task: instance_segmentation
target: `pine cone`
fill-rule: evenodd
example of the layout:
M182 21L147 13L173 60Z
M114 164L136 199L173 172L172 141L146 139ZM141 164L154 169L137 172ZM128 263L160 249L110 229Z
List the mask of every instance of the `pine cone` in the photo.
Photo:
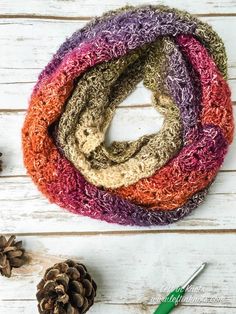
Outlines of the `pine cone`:
M0 238L0 271L1 275L8 277L12 276L11 275L11 271L13 267L18 268L20 267L27 262L27 258L25 254L25 250L22 247L22 241L15 242L16 237L13 234L7 241L5 237L6 236L1 235Z
M37 295L39 313L44 314L82 314L88 311L89 308L93 305L97 287L95 282L91 278L84 265L71 260L66 260L65 262L59 263L48 269L45 273L44 277L38 285L37 288Z

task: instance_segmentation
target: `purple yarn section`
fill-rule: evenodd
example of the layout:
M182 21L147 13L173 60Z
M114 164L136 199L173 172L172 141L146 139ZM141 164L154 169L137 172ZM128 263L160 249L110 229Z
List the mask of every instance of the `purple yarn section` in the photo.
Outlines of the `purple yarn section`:
M198 79L197 75L189 65L185 61L182 54L177 47L173 47L172 51L168 57L168 72L165 83L166 87L173 99L176 104L180 110L181 119L183 127L183 136L184 144L186 145L192 141L198 133L200 125L198 125L198 122L201 104L201 90L199 78ZM195 88L199 85L199 89Z
M168 35L175 36L179 34L193 34L196 28L196 22L183 19L173 12L158 12L154 7L150 6L143 8L137 8L130 11L119 14L120 15L115 14L104 19L100 18L88 24L82 29L77 31L61 45L57 52L52 59L39 76L39 81L53 73L59 66L66 55L68 53L79 47L81 43L87 42L100 36L110 44L114 43L115 46L120 40L121 44L125 41L129 43L128 49L131 50L136 48L146 43L154 41L158 37ZM133 30L133 38L129 38L126 36L131 36L127 30L128 28ZM138 32L139 36L136 35Z

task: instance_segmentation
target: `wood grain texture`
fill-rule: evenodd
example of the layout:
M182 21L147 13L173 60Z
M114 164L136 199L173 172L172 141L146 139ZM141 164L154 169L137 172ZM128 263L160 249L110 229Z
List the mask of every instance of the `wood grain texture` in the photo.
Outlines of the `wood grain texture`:
M122 305L114 304L95 303L95 305L90 309L89 314L107 314L105 313L113 314L153 314L154 310L155 310L156 306L152 306L143 304L126 304ZM12 300L10 301L0 301L0 310L1 314L17 313L18 314L33 314L36 312L37 302L32 300L20 300L16 301ZM175 314L190 314L188 313L195 314L220 314L224 313L231 314L235 314L236 309L231 307L218 307L192 306L180 306L175 309Z
M84 26L86 21L43 20L35 19L1 19L0 28L1 35L0 40L1 49L0 54L0 99L3 99L0 103L0 109L26 109L28 105L28 100L34 85L40 72L46 65L61 43L76 30ZM236 102L236 54L234 53L236 49L236 41L233 40L229 29L236 29L236 18L232 17L202 17L201 19L210 23L223 39L227 48L229 71L229 82L232 92L232 99ZM142 86L143 85L139 85L139 97L131 98L127 100L126 104L145 104L150 103L150 99Z
M99 15L108 10L115 9L121 6L130 5L135 5L150 4L150 0L105 0L101 1L95 0L40 0L42 1L34 0L28 0L26 6L24 0L1 0L0 5L0 9L1 15L8 15L12 16L17 15L31 15L35 16L39 15L43 16L64 17L69 18ZM182 0L160 0L158 1L152 1L151 4L164 4L188 11L195 14L229 14L236 13L236 0L217 0L213 1L205 0L197 0L189 2Z
M78 260L87 265L89 271L93 276L99 287L96 301L111 304L157 304L169 290L180 285L203 261L207 261L209 265L205 272L196 280L182 304L187 305L236 307L236 297L235 293L236 283L235 279L236 273L235 263L236 255L236 234L222 234L218 235L204 234L176 234L154 234L124 235L78 236L53 236L21 237L28 252L31 252L32 262L28 265L15 270L11 279L0 278L0 295L2 300L34 300L35 296L36 286L47 268L57 262L70 257Z

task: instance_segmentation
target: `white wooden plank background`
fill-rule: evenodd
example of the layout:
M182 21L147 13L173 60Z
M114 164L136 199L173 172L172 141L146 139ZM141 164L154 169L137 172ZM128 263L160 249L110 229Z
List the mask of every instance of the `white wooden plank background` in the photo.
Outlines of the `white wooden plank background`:
M216 14L221 15L233 14L235 11L235 0L217 0L213 1L205 0L197 0L190 2L183 0L176 0L178 1L168 0L151 1L145 0L105 0L101 1L95 0L40 0L42 1L34 0L28 0L26 6L24 0L1 0L0 7L0 11L3 16L7 15L14 16L30 15L31 16L43 16L71 18L76 17L77 19L81 19L81 17L88 17L101 14L106 10L115 9L128 4L132 5L153 4L162 4L181 9L187 10L191 13L205 15L212 15Z
M25 300L32 300L35 292L35 287L42 276L49 263L54 263L69 257L78 258L85 263L93 274L96 281L100 283L100 287L98 291L97 300L100 304L120 305L125 304L150 306L167 293L165 291L179 285L183 281L183 277L189 276L194 268L198 266L200 261L207 260L209 264L208 268L195 283L195 291L187 293L189 298L182 305L198 307L198 313L202 313L202 306L215 308L220 307L236 307L235 282L236 270L235 266L236 250L235 243L236 235L232 233L226 234L183 234L175 233L173 234L159 234L113 235L57 236L35 236L21 237L25 244L28 251L33 253L31 265L25 266L20 270L16 270L14 275L10 280L3 277L0 289L0 294L2 298L2 304L9 299L13 301ZM146 307L146 313L151 313L150 308ZM232 246L230 250L225 244ZM229 267L232 272L229 274Z
M26 175L21 156L20 132L30 93L39 73L65 38L78 28L82 27L92 16L101 14L106 10L113 9L126 4L143 4L151 2L146 0L103 0L27 0L0 0L0 150L4 155L4 167L0 180L0 233L8 234L15 233L23 240L32 257L31 264L16 271L11 279L0 278L0 314L23 313L32 314L36 313L35 288L45 269L55 262L68 257L78 258L88 266L97 281L99 286L97 302L90 312L122 314L131 313L152 313L158 302L158 297L166 294L160 291L166 286L177 286L203 261L211 262L208 268L195 285L201 285L202 289L191 302L186 302L174 312L183 314L206 313L236 313L236 260L235 242L236 238L236 141L232 146L220 173L205 203L185 219L171 226L146 228L126 227L109 224L71 214L48 202L38 191ZM234 39L234 31L236 27L236 0L200 1L167 0L152 2L164 4L187 10L212 25L224 40L229 58L229 82L232 92L232 99L236 103L236 43ZM139 84L137 89L118 109L108 135L108 140L132 139L144 134L156 131L160 128L163 120L150 105L150 93ZM213 303L213 296L218 297L218 301Z
M138 305L134 304L135 305L128 305L126 304L122 305L106 304L96 303L89 313L94 314L109 313L116 314L140 314L153 313L155 309L155 306L147 306L142 304ZM30 314L35 313L36 303L35 301L27 300L27 301L24 300L20 301L5 301L0 304L0 309L1 313L9 313L26 314ZM219 308L205 307L181 306L175 310L175 314L197 314L201 313L208 314L220 314L224 313L231 314L235 314L235 309L228 307L217 307Z

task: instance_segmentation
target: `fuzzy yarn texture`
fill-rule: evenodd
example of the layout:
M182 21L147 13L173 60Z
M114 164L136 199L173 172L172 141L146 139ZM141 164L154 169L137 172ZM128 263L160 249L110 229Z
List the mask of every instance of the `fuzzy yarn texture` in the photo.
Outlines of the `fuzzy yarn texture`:
M22 133L24 160L28 172L40 190L51 201L72 212L119 224L146 226L153 225L162 225L174 222L187 215L203 201L223 162L229 146L233 138L233 120L231 96L227 81L227 59L223 42L210 26L202 22L188 13L164 6L149 6L136 7L129 6L106 13L102 16L93 20L66 40L40 75L32 94ZM105 141L106 132L114 115L117 105L129 95L141 80L152 93L152 104L164 117L163 127L157 134L146 135L134 141L114 142L108 146Z

